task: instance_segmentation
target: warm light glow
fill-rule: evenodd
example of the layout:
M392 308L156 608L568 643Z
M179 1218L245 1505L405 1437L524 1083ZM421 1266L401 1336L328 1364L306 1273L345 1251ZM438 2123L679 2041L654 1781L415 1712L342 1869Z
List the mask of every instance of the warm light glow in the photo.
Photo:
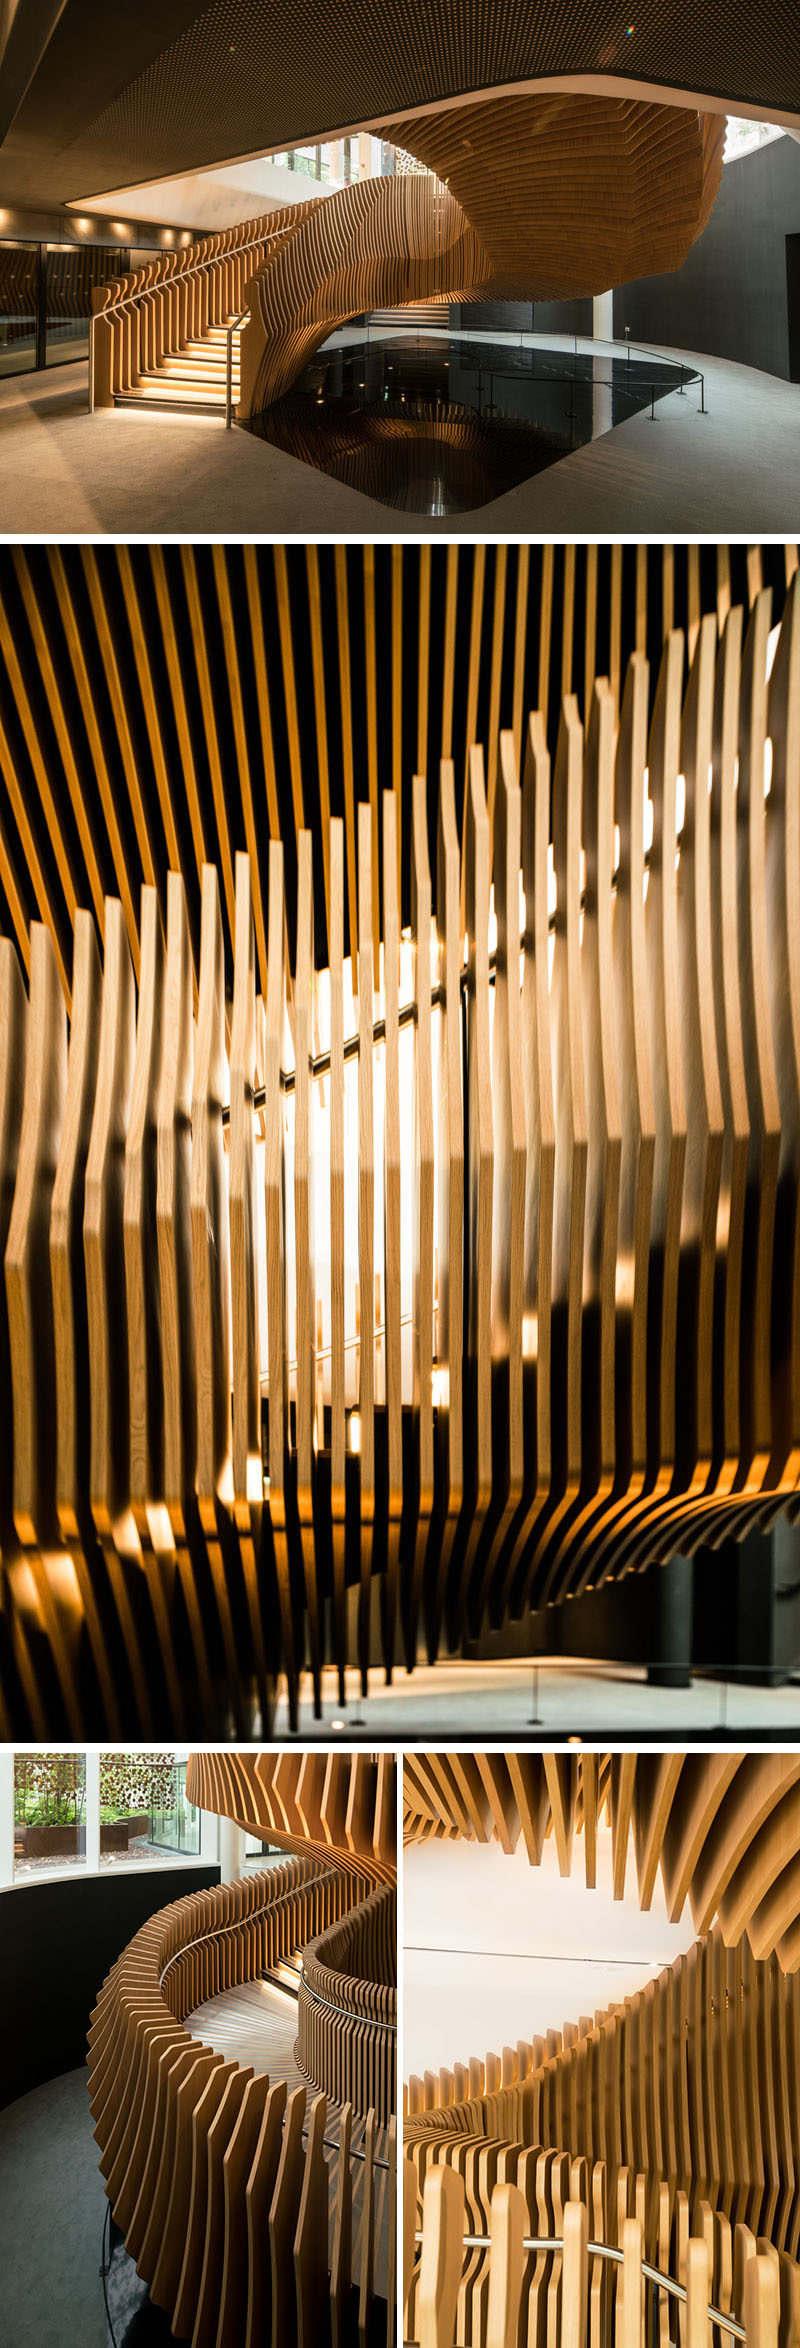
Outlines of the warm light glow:
M360 1454L361 1427L360 1422L360 1415L358 1411L353 1411L350 1415L348 1426L350 1452L356 1455Z
M538 1315L535 1311L527 1314L523 1314L522 1327L522 1351L524 1360L533 1361L538 1358Z

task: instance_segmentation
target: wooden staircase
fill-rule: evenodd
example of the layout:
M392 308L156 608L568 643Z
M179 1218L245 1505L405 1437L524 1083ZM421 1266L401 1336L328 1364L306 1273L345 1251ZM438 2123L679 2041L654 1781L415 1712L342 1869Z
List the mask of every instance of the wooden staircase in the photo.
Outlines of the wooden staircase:
M446 297L393 308L375 310L367 314L367 325L371 328L407 328L411 331L423 330L432 326L440 327L449 325L449 302Z
M155 370L141 373L138 381L114 396L114 406L128 410L143 407L180 412L225 414L227 393L227 347L228 323L211 325L203 336L191 341L181 351L166 353ZM232 399L234 414L239 395L240 375L240 337L242 322L229 322L234 328L232 350Z

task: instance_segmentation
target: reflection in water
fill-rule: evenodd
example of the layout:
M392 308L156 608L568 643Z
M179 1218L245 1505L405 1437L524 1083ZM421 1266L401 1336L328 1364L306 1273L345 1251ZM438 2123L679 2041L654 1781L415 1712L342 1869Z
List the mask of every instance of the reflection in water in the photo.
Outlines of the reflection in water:
M252 421L251 429L271 444L389 506L433 517L473 510L519 485L593 437L677 386L681 372L664 361L645 362L529 347L429 338L423 334L403 339L371 339L346 346L322 348L289 394Z

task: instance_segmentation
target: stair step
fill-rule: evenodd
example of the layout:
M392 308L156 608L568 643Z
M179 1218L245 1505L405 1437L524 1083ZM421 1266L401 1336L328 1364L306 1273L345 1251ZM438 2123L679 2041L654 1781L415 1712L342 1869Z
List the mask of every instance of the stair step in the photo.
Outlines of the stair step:
M124 395L115 395L114 405L117 409L133 411L151 410L164 413L225 416L225 397L213 398L192 397L189 392L170 397L166 390L141 393L132 390Z
M300 1978L299 1964L295 1966L294 1961L289 1959L280 1959L264 1972L263 1978L269 1985L272 1990L281 1995L293 2004L297 2004Z

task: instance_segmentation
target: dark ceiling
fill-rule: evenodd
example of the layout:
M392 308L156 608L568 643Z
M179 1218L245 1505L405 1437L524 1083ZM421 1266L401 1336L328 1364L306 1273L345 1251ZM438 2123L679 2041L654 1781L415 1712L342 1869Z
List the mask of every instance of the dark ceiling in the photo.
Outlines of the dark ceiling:
M693 93L769 114L800 114L800 13L794 0L755 10L748 0L644 0L631 20L615 0L422 0L241 0L113 0L44 0L19 0L0 71L0 132L10 122L0 154L0 202L43 206L384 120L446 99L549 77L602 77L610 85Z

